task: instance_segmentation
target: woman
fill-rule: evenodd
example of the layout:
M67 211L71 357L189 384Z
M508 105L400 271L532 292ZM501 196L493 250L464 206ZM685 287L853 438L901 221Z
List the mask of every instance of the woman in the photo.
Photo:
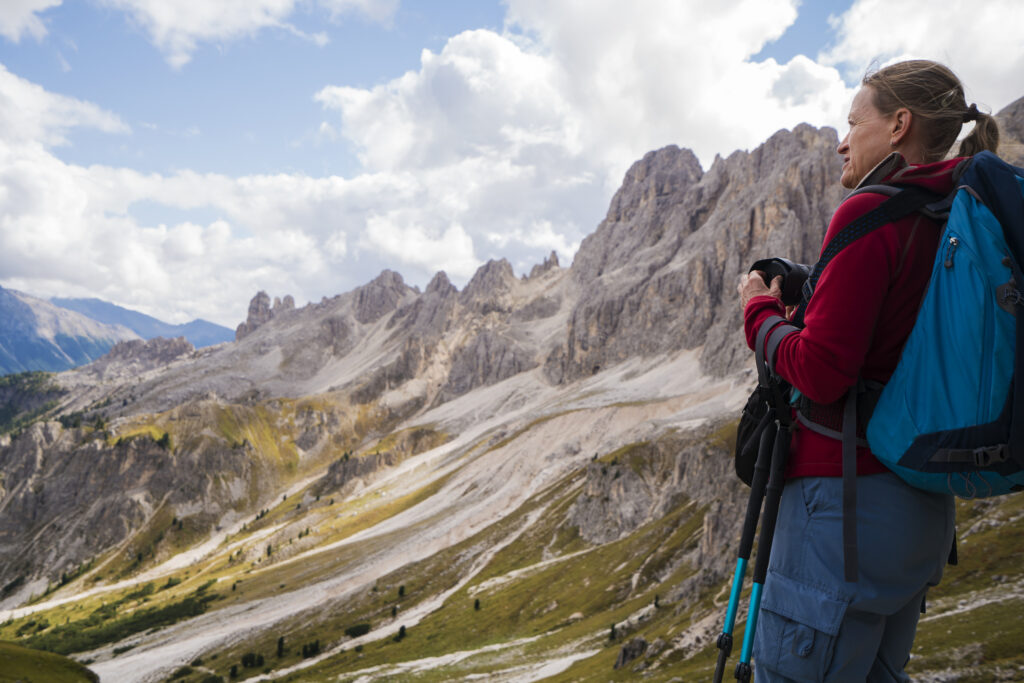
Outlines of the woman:
M909 681L904 672L928 586L937 585L952 545L954 516L953 497L912 488L890 472L863 446L857 448L857 582L845 581L842 535L841 442L798 424L793 433L787 476L755 638L754 656L757 681ZM804 329L781 340L773 369L809 400L809 411L825 422L841 422L842 398L861 379L885 383L892 374L913 324L936 254L941 226L921 214L913 214L874 231L842 250L822 273L804 316ZM849 110L849 131L836 150L843 158L841 184L848 189L885 182L915 185L945 196L954 189L953 170L962 159L944 160L966 122L976 122L973 131L959 146L961 156L997 147L998 130L993 118L967 105L960 81L947 67L924 59L894 64L867 75ZM738 285L748 342L752 346L761 325L771 316L785 315L778 278L767 288L759 273L750 273ZM860 192L843 201L831 220L824 243L850 222L879 206L887 196Z

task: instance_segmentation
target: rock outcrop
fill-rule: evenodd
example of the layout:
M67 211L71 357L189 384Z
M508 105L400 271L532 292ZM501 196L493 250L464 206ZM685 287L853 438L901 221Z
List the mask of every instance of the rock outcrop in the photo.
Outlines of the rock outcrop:
M4 474L5 491L0 499L0 578L27 577L29 586L42 569L51 580L91 559L150 524L170 527L172 518L188 517L191 529L208 531L228 510L249 508L251 494L273 484L276 477L273 467L252 456L251 447L208 439L190 448L178 448L171 441L163 445L146 434L108 440L104 432L87 429L66 429L56 422L36 423L0 450L0 469ZM136 552L152 555L153 547L127 553L133 557ZM112 561L123 569L131 561L125 557L125 562Z
M322 496L337 492L344 492L358 480L363 480L373 475L382 468L396 465L407 458L443 444L449 439L446 435L424 428L415 428L400 433L397 438L384 449L378 447L371 452L357 455L346 453L331 464L326 473L314 484L313 493Z
M1001 157L1011 163L1018 166L1024 166L1024 98L1023 96L1000 111L996 116L997 123L1000 131L1000 143L998 152Z
M172 339L158 337L147 341L133 340L119 342L103 357L88 366L88 371L105 376L115 369L136 374L166 365L176 360L190 356L195 351L195 347L183 337Z
M509 337L486 329L477 335L454 354L447 383L439 396L439 401L445 401L468 392L477 387L490 385L540 365L532 351Z
M247 319L244 323L240 323L236 330L236 341L239 341L249 335L259 327L272 319L274 313L271 307L271 301L269 295L264 291L259 291L250 302L248 310Z

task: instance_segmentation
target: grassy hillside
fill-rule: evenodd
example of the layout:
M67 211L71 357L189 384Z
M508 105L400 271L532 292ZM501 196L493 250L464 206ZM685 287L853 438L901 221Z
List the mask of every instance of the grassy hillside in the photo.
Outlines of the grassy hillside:
M542 679L554 681L709 680L716 659L715 640L724 616L730 577L698 562L717 503L701 504L681 492L667 497L663 513L608 543L589 543L569 519L581 495L614 497L643 480L649 488L680 486L673 478L705 461L730 462L733 424L660 435L593 454L496 521L430 555L400 562L380 574L365 575L366 559L417 543L451 508L387 526L425 503L454 496L449 484L497 449L511 447L562 420L578 419L587 411L570 411L483 435L452 452L432 479L410 469L394 493L372 488L314 494L312 481L279 498L198 562L169 574L67 601L0 625L0 638L97 660L97 667L144 654L156 640L181 638L222 621L300 601L305 606L216 642L178 662L165 655L163 675L184 682L243 680L265 674L282 681L443 681L481 676L496 680ZM971 681L1024 680L1024 495L958 503L960 561L931 594L909 669L916 680ZM217 438L248 441L288 462L294 455L280 430L288 423L253 409L246 413L216 414ZM406 442L442 443L448 436L417 427L366 440L361 452L398 449ZM646 644L637 658L615 669L624 646L639 638ZM174 423L176 443L202 430L186 420ZM124 431L149 436L147 421L123 425ZM738 539L709 536L731 553ZM327 588L344 579L345 591ZM741 611L736 640L743 634Z
M17 681L24 683L94 683L100 680L98 676L84 666L70 659L48 652L30 649L8 642L0 642L0 682Z

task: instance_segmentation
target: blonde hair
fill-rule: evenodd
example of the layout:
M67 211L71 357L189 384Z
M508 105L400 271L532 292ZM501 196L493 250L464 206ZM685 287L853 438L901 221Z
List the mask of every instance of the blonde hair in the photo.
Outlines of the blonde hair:
M882 114L890 114L900 108L907 108L922 126L922 141L928 161L936 161L945 157L955 142L964 124L971 121L975 122L974 128L959 146L958 156L971 156L983 150L997 151L999 139L998 125L992 116L978 110L975 104L967 105L962 84L959 79L948 67L930 60L907 60L867 73L862 81L862 85L871 87L874 94L874 104Z

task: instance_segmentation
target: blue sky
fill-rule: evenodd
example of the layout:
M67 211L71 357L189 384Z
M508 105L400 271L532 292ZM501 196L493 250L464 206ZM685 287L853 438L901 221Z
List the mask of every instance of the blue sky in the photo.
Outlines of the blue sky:
M607 0L412 1L408 0L259 0L213 3L203 0L17 0L0 8L0 285L40 296L96 296L176 322L202 317L234 327L256 290L293 295L299 305L354 288L388 267L421 287L440 269L461 286L486 259L507 257L520 274L554 250L567 266L581 239L595 229L629 164L650 150L670 143L693 149L705 167L736 149L751 149L776 130L804 122L841 128L857 81L868 65L911 55L939 59L956 68L980 106L996 110L1024 93L1024 50L1014 28L1024 24L1019 0L992 1L982 16L974 3L951 0L939 13L930 2L743 0L719 3L649 0L641 6ZM975 25L977 38L954 28Z

